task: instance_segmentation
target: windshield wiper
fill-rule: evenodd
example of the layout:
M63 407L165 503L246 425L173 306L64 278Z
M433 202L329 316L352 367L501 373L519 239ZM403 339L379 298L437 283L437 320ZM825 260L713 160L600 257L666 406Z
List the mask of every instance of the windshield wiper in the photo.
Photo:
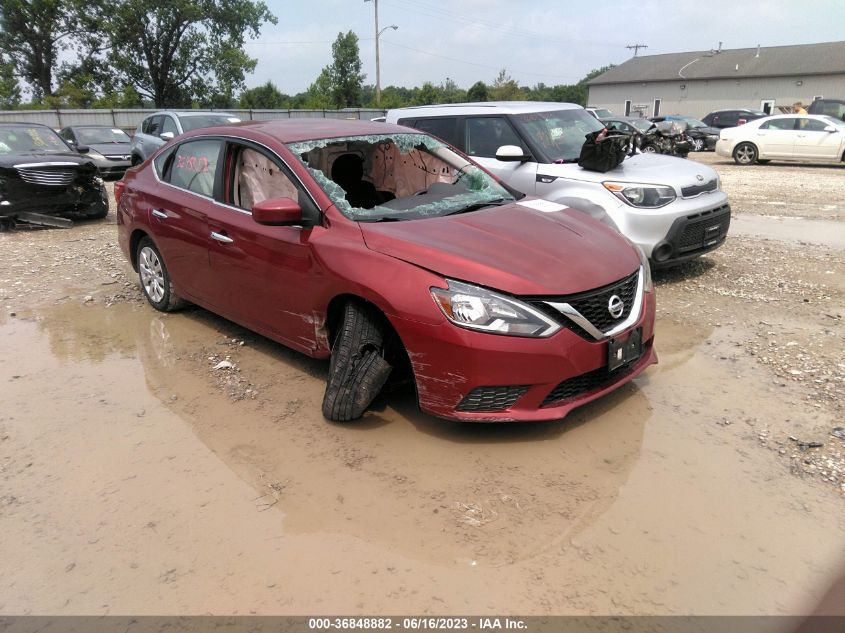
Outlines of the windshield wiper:
M449 213L443 215L452 215L470 212L489 207L501 206L510 202L512 202L503 198L497 198L486 201L472 204Z

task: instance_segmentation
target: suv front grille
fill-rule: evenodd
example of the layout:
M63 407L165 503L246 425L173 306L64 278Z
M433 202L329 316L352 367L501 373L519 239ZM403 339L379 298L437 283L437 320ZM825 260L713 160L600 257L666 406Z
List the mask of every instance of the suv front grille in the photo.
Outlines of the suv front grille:
M704 248L714 242L722 240L727 234L730 223L730 213L724 207L702 213L698 216L690 216L677 239L676 245L677 251L681 254Z
M25 183L52 186L68 186L73 182L78 172L71 169L19 168L16 170Z

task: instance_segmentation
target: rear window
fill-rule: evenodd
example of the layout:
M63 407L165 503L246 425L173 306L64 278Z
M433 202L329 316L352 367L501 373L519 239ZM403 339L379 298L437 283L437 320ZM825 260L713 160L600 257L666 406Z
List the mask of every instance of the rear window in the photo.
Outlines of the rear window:
M401 120L397 123L401 125L409 125L417 129L428 133L439 138L456 147L462 148L462 144L459 142L458 125L458 118L451 118L429 119L419 119L413 122L406 120Z
M213 197L215 175L222 144L219 140L205 139L183 143L177 147L170 163L168 178L169 184L209 197Z
M202 128L239 122L241 119L227 115L218 115L208 114L210 115L186 116L181 116L180 119L182 126L184 132Z

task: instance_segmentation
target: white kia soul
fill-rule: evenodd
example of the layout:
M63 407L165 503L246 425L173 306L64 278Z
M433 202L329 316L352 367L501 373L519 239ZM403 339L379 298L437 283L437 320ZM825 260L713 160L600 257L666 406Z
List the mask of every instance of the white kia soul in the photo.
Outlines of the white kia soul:
M586 212L616 229L640 247L656 266L664 266L684 262L719 247L725 241L730 223L730 207L715 170L696 162L671 156L645 153L628 157L617 167L605 173L585 170L577 163L586 134L602 129L603 124L578 105L562 103L520 102L482 102L477 103L411 107L387 111L386 121L429 132L463 151L514 189Z

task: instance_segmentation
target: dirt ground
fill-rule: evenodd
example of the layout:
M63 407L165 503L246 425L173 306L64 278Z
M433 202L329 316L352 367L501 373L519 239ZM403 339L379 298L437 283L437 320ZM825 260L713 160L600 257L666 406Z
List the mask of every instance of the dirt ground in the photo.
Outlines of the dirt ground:
M308 359L196 307L163 316L145 304L116 244L114 216L65 230L18 231L0 236L0 614L801 614L813 612L833 581L845 574L845 448L842 392L845 381L845 251L834 238L842 233L845 167L742 167L708 154L693 157L718 169L742 229L716 252L683 268L657 273L659 364L627 386L555 423L466 426L421 415L410 392L382 396L362 421L348 425L328 424L319 412L328 364ZM225 358L234 368L213 370Z

